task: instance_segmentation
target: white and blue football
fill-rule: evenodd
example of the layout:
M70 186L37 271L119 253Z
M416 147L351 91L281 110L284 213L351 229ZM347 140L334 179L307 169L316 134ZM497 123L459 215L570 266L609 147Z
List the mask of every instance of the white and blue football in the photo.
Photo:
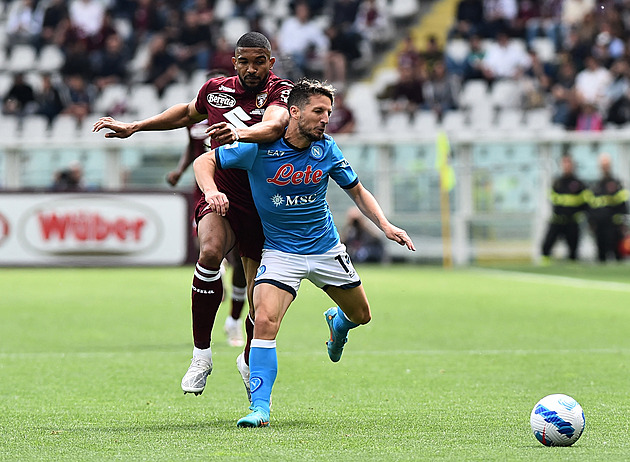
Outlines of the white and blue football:
M585 421L583 410L576 400L564 394L553 394L544 397L535 405L531 413L530 420L531 428L536 438L545 446L569 446L575 443L580 437L584 429Z

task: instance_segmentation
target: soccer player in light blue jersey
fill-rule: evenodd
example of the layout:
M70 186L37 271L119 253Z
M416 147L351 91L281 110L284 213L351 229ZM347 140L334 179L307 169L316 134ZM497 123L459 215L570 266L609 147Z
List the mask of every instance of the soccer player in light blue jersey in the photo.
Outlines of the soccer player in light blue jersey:
M255 325L250 358L251 413L238 421L238 427L261 427L269 425L271 390L277 375L276 337L283 317L296 296L302 280L308 279L326 292L337 305L324 313L331 337L327 342L328 355L333 362L339 361L350 329L370 321L371 315L369 304L360 280L340 239L325 197L330 177L346 191L364 215L376 224L388 238L415 251L414 244L405 231L390 223L372 194L364 188L333 139L324 133L333 107L334 89L317 81L301 79L292 90L288 102L290 121L283 138L271 143L237 143L220 147L201 156L194 163L195 176L211 210L225 216L229 207L228 199L217 187L213 178L217 169L240 168L248 172L253 197L263 225L265 241L262 259L255 281L254 294Z

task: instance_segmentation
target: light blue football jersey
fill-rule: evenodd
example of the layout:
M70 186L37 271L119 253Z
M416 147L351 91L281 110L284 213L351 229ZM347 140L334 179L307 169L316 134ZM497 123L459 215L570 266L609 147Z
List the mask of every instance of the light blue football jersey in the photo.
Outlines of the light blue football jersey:
M236 168L247 170L254 201L262 222L265 238L265 248L300 254L323 254L339 243L339 234L335 226L326 198L329 177L333 179L341 188L348 189L359 183L358 176L346 160L334 140L326 134L323 139L313 143L305 150L298 150L283 139L270 143L236 143L216 149L217 167L221 169Z

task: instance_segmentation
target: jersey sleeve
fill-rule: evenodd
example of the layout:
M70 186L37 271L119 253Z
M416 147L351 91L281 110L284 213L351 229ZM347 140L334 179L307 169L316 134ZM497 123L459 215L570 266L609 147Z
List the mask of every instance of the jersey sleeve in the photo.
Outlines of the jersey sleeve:
M195 109L201 114L207 114L206 100L208 92L208 87L211 81L209 80L203 85L201 87L197 95L195 103Z
M287 102L289 94L293 86L292 82L288 80L280 79L272 88L269 94L269 105L275 105L280 106L284 108L288 108Z
M331 140L331 144L330 148L332 151L332 164L330 172L330 176L342 189L349 189L357 185L359 181L358 176L346 159L344 157L340 149L334 140Z
M255 161L258 150L258 143L243 143L236 142L232 144L220 146L215 152L215 156L217 164L217 168L223 170L233 168L245 170L251 170L252 167Z

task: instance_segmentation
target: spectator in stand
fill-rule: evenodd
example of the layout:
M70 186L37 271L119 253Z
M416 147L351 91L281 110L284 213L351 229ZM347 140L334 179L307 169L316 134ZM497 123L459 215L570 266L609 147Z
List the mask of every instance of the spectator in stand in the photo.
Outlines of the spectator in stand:
M377 96L379 102L381 118L384 122L391 113L400 112L406 113L412 122L415 117L416 111L422 107L424 103L424 96L423 91L424 77L415 68L408 65L403 65L398 68L399 75L397 81L389 85L381 92Z
M72 26L77 32L79 39L88 39L96 35L101 29L105 16L105 11L104 4L98 0L71 0L69 7L69 15Z
M514 22L518 13L518 4L516 0L483 0L484 20L482 35L486 38L494 38L498 36L499 32L505 32L509 34L513 32Z
M555 51L560 51L562 40L562 4L564 0L541 0L539 5L540 13L538 17L533 17L528 20L525 25L526 32L526 39L529 46L531 46L535 38L541 35L550 39L554 45Z
M482 0L460 0L457 6L454 25L449 32L449 39L454 38L469 38L476 34L481 34L484 21L484 13Z
M354 26L356 29L369 44L371 52L373 52L389 42L393 35L393 31L387 9L376 0L363 0L359 6Z
M551 88L552 82L552 76L556 69L552 65L542 62L537 53L532 49L528 49L531 62L531 66L527 69L521 82L521 86L523 95L523 109L530 109L542 107L546 106L546 98Z
M44 73L42 76L41 90L36 94L37 108L37 113L46 117L47 117L50 127L57 115L61 113L64 108L61 92L53 82L52 77L49 73Z
M532 20L540 17L540 6L537 1L531 0L522 0L518 2L516 19L514 19L512 33L513 37L526 38L527 33L526 32L527 24Z
M209 64L209 70L218 73L222 73L227 76L235 75L235 70L232 62L232 58L234 54L234 48L227 40L224 36L219 36L216 41L216 45L213 51Z
M340 27L345 32L352 28L356 20L359 8L361 2L358 0L332 0L332 23Z
M599 111L603 110L606 102L606 91L612 80L610 71L601 65L597 59L593 55L586 57L585 64L585 68L579 72L576 77L575 88L578 104L581 106L588 104ZM590 108L585 108L587 113L592 112Z
M171 83L175 82L180 70L175 56L168 50L165 36L161 34L155 34L150 41L150 50L147 64L145 68L146 76L145 83L152 83L156 88L160 97L161 97L165 90Z
M598 159L602 175L591 187L592 194L589 198L589 223L594 233L598 251L598 260L603 264L607 259L611 252L619 262L623 257L620 248L625 222L625 216L628 212L628 190L624 189L620 181L612 175L610 154L602 153Z
M335 94L334 109L329 119L329 122L326 129L326 132L332 134L344 134L353 133L355 130L355 120L353 112L345 103L345 98L343 92L339 92Z
M485 56L485 51L481 37L477 34L475 34L470 37L469 46L470 50L464 61L462 78L464 82L473 79L484 79L483 68L483 60Z
M14 75L12 84L3 98L3 103L2 112L7 115L14 115L20 117L35 113L37 108L35 94L33 87L26 81L24 73L19 72Z
M77 39L70 42L67 48L65 56L65 60L59 72L65 77L72 75L80 75L85 79L91 79L93 75L92 63L88 52L86 40Z
M615 60L621 57L625 54L625 44L615 33L608 23L602 23L600 32L596 36L592 49L592 53L605 67L609 68Z
M41 45L50 44L54 44L61 46L67 33L67 31L70 26L69 14L67 6L66 0L50 0L43 12L43 17L41 35Z
M610 69L612 80L606 91L606 105L607 109L606 116L606 122L618 125L623 125L630 122L630 67L626 58L622 58L615 61Z
M136 6L133 15L132 21L134 34L137 44L142 44L149 40L153 35L162 31L165 25L165 22L159 11L156 0L136 0Z
M184 71L191 74L195 69L207 69L210 57L211 49L211 33L208 27L201 23L197 14L194 10L188 10L183 13L184 19L183 23L179 29L179 33L175 40L176 44L176 55L179 67Z
M575 83L576 71L573 63L569 56L565 54L561 61L553 83L551 87L552 123L560 125L567 129L571 129L575 128L578 108L578 104L575 92Z
M482 62L482 72L486 80L491 84L496 80L501 79L513 79L517 80L521 78L526 70L531 66L531 59L523 49L515 43L510 42L507 32L502 31L497 34L496 43L491 44L488 48Z
M344 32L343 28L339 25L331 24L326 30L326 35L328 38L330 46L325 58L325 67L324 74L326 81L333 82L336 87L343 86L346 81L347 70L350 65L361 57L360 43L362 38L357 34L350 30Z
M106 10L104 14L101 26L95 34L91 36L88 42L88 48L90 52L103 50L105 46L108 37L118 34L115 24L113 13L111 10Z
M14 45L19 44L25 44L37 47L40 42L40 35L42 27L42 13L37 8L35 0L16 0L10 5L6 21L7 51L10 54Z
M596 6L596 0L564 0L562 7L562 23L567 27L572 27L579 26L584 20L586 15L594 10Z
M602 131L604 127L603 124L603 117L599 110L597 105L591 102L584 102L579 106L576 123L576 131Z
M94 78L94 82L100 91L109 85L119 83L126 83L128 74L127 67L129 60L129 56L121 36L117 34L109 36L106 40L104 49L94 52L90 55Z
M285 66L289 74L287 77L295 80L306 74L307 75L317 71L318 61L322 60L328 51L329 47L329 41L319 25L311 19L309 4L303 0L295 3L295 15L284 20L276 37L279 50L283 57L289 59L289 65Z
M409 67L416 68L421 61L420 51L418 49L415 44L414 37L410 34L405 36L403 41L402 50L398 54L397 59L397 63L398 67Z
M434 65L431 71L429 71L429 78L424 84L423 91L424 93L425 105L436 114L437 120L441 122L445 113L450 110L457 109L457 97L459 93L459 83L457 76L447 73L445 61L437 61Z
M69 75L65 80L66 85L63 93L64 101L64 108L62 113L71 115L75 117L78 124L82 124L83 120L90 114L96 95L95 89L81 74Z
M437 37L433 34L431 34L426 37L426 41L424 50L420 52L420 58L424 61L426 68L427 72L431 72L435 63L443 61L444 57L444 53L441 46L440 47Z

